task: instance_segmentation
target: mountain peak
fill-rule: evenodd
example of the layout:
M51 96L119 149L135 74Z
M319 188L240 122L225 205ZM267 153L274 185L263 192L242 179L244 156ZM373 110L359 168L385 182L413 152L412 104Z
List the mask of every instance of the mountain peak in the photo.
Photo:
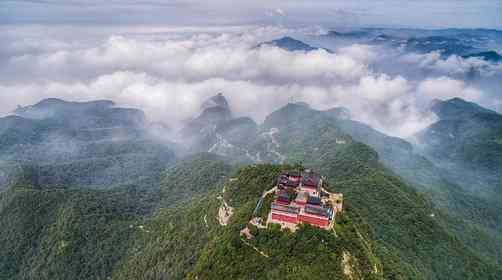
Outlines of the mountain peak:
M223 94L221 93L219 93L209 98L205 101L203 103L201 106L201 110L205 110L209 108L215 107L219 107L230 110L230 108L227 100Z
M480 113L484 113L497 114L496 112L485 108L473 102L470 102L458 97L456 97L451 99L445 100L434 99L431 103L431 111L435 113L440 119L463 119L471 117L476 114Z
M50 105L55 104L63 104L68 103L67 101L57 98L46 98L48 99L44 99L35 104L34 106Z
M303 51L307 52L320 49L318 47L314 47L301 41L288 36L284 36L284 37L270 41L259 44L258 47L265 45L275 46L289 51Z
M49 110L53 113L58 112L64 110L87 109L92 108L99 108L106 109L114 106L116 104L112 101L108 100L100 100L85 102L77 102L67 101L62 99L56 98L48 98L44 99L33 105L25 106L19 106L13 113L20 115L45 115Z
M324 113L325 114L336 119L349 120L351 119L351 113L349 109L345 107L336 107L323 111Z
M210 127L229 120L232 118L232 113L230 107L226 98L222 93L218 93L204 101L201 106L201 113L196 117L187 122L184 128L182 129L181 134L185 136L191 136L195 135L201 131L205 128Z
M201 115L198 117L204 119L208 118L208 120L211 119L217 121L230 119L232 114L229 103L225 97L222 93L218 93L204 101L201 107Z

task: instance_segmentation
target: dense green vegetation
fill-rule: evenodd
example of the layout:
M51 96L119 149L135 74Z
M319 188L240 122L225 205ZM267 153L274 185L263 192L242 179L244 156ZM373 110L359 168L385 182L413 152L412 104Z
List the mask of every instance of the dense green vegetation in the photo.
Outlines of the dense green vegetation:
M438 277L440 279L463 279L471 273L482 275L489 270L493 277L497 269L494 264L497 250L490 250L493 261L484 260L481 255L488 255L481 249L472 252L469 247L462 245L462 242L473 243L463 236L456 233L461 229L451 227L450 217L438 214L444 209L460 209L459 194L444 194L438 197L443 199L440 204L434 204L401 181L379 163L376 153L364 145L348 140L343 145L335 140L344 137L335 123L329 122L319 114L303 106L291 104L271 115L264 123L270 127L278 127L280 131L281 149L288 157L319 170L328 177L335 187L345 194L345 201L368 222L375 234L375 238L382 242L392 254L399 254L400 268L412 267L428 278ZM476 272L478 265L467 268L463 265L453 271L447 271L451 264L443 263L446 255L451 255L446 259L453 259L468 263L475 260L479 263L492 262L489 266ZM484 239L479 241L478 247L488 247L494 239L486 231L478 229ZM461 213L474 210L483 211L475 202L467 201ZM421 176L427 177L432 170L424 166ZM446 247L445 251L433 250L439 245ZM427 161L421 159L416 162L426 165ZM463 241L456 240L457 236L461 237ZM417 247L408 247L412 244ZM480 218L482 214L475 216Z
M500 181L502 174L502 145L498 142L502 137L502 115L459 98L455 98L447 101L437 101L432 108L440 119L429 127L415 136L422 144L423 152L436 163L448 171L449 179L470 190L479 190L486 193L492 191L499 193Z
M179 279L184 277L193 267L202 249L219 226L216 217L220 202L216 198L216 191L222 187L220 183L231 174L232 169L221 157L211 154L199 154L188 158L167 169L160 183L161 187L160 191L161 199L158 207L152 215L144 219L138 227L139 229L129 241L128 250L113 272L113 279Z
M207 279L236 278L302 279L308 275L319 279L327 277L347 279L349 274L355 279L499 279L495 265L479 256L445 229L430 215L433 209L428 201L380 166L375 158L368 165L353 156L370 152L364 145L354 143L326 154L326 162L320 163L312 162L308 165L317 168L329 177L331 190L344 192L346 212L337 218L336 234L306 226L294 234L282 231L275 227L266 230L251 228L256 239L246 240L239 238L239 230L245 226L262 191L272 187L280 171L298 167L274 165L260 165L243 168L234 176L235 180L220 181L225 176L230 176L231 169L217 157L209 154L198 155L167 170L158 192L148 193L132 186L105 191L65 189L37 189L15 186L1 193L0 223L2 223L2 261L5 279L33 279L34 275L40 275L38 279L125 279L157 279L195 277ZM224 199L237 210L226 228L218 225L216 218L217 209L221 202L216 197L223 183L225 187ZM176 203L166 194L167 188L178 191L184 188L200 194L191 199L177 197ZM24 179L17 181L23 184L29 182ZM360 158L373 158L368 154ZM23 233L23 237L18 239L18 233Z
M258 165L240 170L237 181L228 182L226 197L230 203L238 208L231 224L206 246L191 276L207 279L220 277L252 279L262 278L293 279L301 279L308 275L312 278L345 277L341 269L340 259L345 251L356 257L357 263L353 268L359 276L370 279L382 277L386 279L499 279L500 271L497 267L473 252L452 234L444 229L436 219L430 215L434 210L426 198L421 196L398 179L388 175L382 167L368 167L360 172L356 169L349 175L343 172L339 180L329 187L336 191L341 191L345 194L346 208L345 214L337 219L337 237L322 231L308 227L302 229L295 234L283 232L276 228L265 230L251 229L257 238L247 241L238 237L238 231L243 228L249 219L257 199L262 191L271 187L279 171L291 166ZM323 170L328 174L333 174L332 169L337 169L341 165L360 164L338 154L333 165L325 165ZM260 254L252 246L263 252L267 257Z
M305 155L315 155L304 159L308 166L314 167L330 178L332 190L343 192L345 196L346 208L345 219L353 221L348 227L365 229L363 236L370 236L371 254L366 253L364 258L383 264L382 275L387 279L500 279L501 272L495 263L486 259L458 238L443 222L444 214L423 196L411 188L380 165L373 151L366 146L355 142L347 142L351 144L337 145L319 144L312 147L320 147L318 151L307 151ZM294 278L300 275L312 275L331 276L336 275L336 268L322 272L313 264L303 265L292 260L283 265L285 256L294 259L305 260L303 256L293 254L297 239L302 239L305 232L301 230L293 239L287 234L274 229L270 231L254 230L257 240L247 241L269 256L269 259L261 255L246 243L236 236L237 231L244 227L261 192L273 185L276 176L280 170L288 167L260 165L242 169L238 174L239 180L228 183L226 197L230 204L240 208L230 226L206 247L191 277L212 278L219 274L235 278L239 276L246 278L289 277ZM320 142L332 140L329 131L336 129L327 123L322 130L327 138L318 138ZM302 137L295 137L292 146L303 141ZM310 134L305 132L306 141L311 141ZM323 157L315 157L317 153Z
M340 217L337 226L337 235L309 226L301 227L297 232L281 231L278 226L273 226L269 229L263 229L251 228L255 238L251 240L247 240L239 236L239 230L246 226L257 200L263 191L270 188L274 185L277 176L282 170L293 168L292 166L270 165L258 165L244 168L240 170L236 180L227 183L225 197L231 205L238 208L233 217L231 224L226 227L206 245L200 257L194 270L189 274L190 279L301 279L309 278L318 279L332 278L337 279L362 279L383 279L381 264L373 252L373 244L370 239L363 237L363 228L357 229L348 216ZM343 264L345 255L347 265ZM346 265L346 270L351 272L343 272Z
M184 199L188 199L197 194L204 194L210 191L214 191L217 183L226 179L233 169L229 164L225 163L224 158L213 154L204 153L202 154L197 154L181 161L166 170L160 182L163 200L163 203L174 203Z
M14 181L13 185L0 193L0 279L105 279L113 274L131 276L141 272L141 262L131 266L128 262L136 262L139 253L143 254L139 260L147 260L155 256L162 257L155 259L165 275L183 275L193 262L199 248L205 243L203 239L196 243L197 233L208 234L209 230L204 226L203 217L207 215L208 227L216 224L215 212L217 201L214 197L211 204L209 198L190 199L182 190L192 190L191 194L206 193L226 175L230 172L229 166L223 163L219 157L207 153L190 158L165 171L160 181L142 180L124 185L120 185L106 191L71 188L41 188L36 184L37 174L32 168L26 168ZM142 264L145 269L153 271L153 264L149 261ZM174 265L163 265L162 260L174 260ZM164 248L165 256L151 248ZM153 279L162 279L166 276L159 276ZM173 192L168 192L166 188L170 188Z
M435 101L432 106L432 111L439 117L438 121L416 135L412 140L419 144L415 147L424 154L427 159L416 158L412 161L397 160L392 169L432 197L435 204L450 216L442 218L444 225L455 233L473 248L477 248L479 253L488 257L501 264L502 260L501 225L502 209L500 203L501 169L501 152L502 146L496 141L502 134L502 117L495 112L458 98L444 101ZM402 159L407 157L394 156L393 158Z
M302 161L324 169L326 163L333 165L330 172L335 180L353 179L369 167L381 168L381 164L393 171L385 170L387 174L397 174L418 191L430 198L433 204L430 208L437 208L447 215L439 215L435 218L447 231L459 237L475 249L477 254L485 256L498 263L502 263L502 245L500 241L501 210L498 196L482 196L471 193L463 189L458 185L449 181L448 171L440 168L423 156L414 153L410 144L401 139L387 136L364 124L349 120L326 117L326 112L317 111L300 104L289 104L269 116L264 124L265 130L275 126L279 131L277 137L280 141L281 147L280 152L286 154L289 160L295 162ZM351 135L354 140L363 142L378 151L378 156L366 146L355 143L350 139L344 138L344 133ZM353 165L338 161L339 158L351 159ZM475 236L479 236L478 240L474 241L472 235L466 233L466 229ZM351 145L340 144L344 142Z
M193 268L202 250L209 240L219 229L219 225L216 219L218 202L214 196L207 196L186 201L175 207L158 209L153 216L136 226L137 230L127 245L128 249L121 261L114 269L112 279L182 279Z
M0 193L0 223L1 227L0 242L0 279L103 279L109 275L114 263L118 260L125 250L127 241L133 229L128 226L140 216L145 214L148 203L142 203L143 195L133 189L124 189L108 192L76 190L40 190L24 187L14 187Z
M190 273L189 279L307 279L349 279L349 275L355 279L383 279L378 263L372 263L373 260L377 260L365 246L354 228L348 226L341 226L338 235L316 229L310 226L302 227L294 233L281 231L278 226L274 226L267 230L255 230L255 239L248 241L241 238L231 228L212 240L203 252L194 271ZM347 274L344 273L344 255L347 259ZM257 252L252 246L264 253Z
M0 279L306 279L502 279L500 225L501 209L496 198L473 196L443 176L442 171L426 158L414 154L408 142L381 134L360 123L339 119L327 113L313 110L304 104L290 104L270 115L260 127L244 118L220 122L214 133L201 138L206 148L214 146L217 152L225 152L226 140L233 145L227 157L206 153L189 156L174 163L174 155L166 145L147 138L138 126L143 118L137 111L110 111L107 104L66 104L56 102L64 116L72 115L75 107L82 119L66 124L51 120L0 119L0 157L0 185L6 186L0 193ZM336 217L335 232L329 232L305 225L294 233L272 226L267 229L250 228L254 238L249 240L239 236L239 231L245 227L262 192L273 186L279 173L285 169L300 169L305 167L315 169L327 178L330 191L344 193L344 213ZM235 210L227 226L221 226L216 218L223 199ZM250 165L239 169L230 163L256 160L279 162L282 155L288 164L266 164ZM48 113L27 108L27 113L38 116ZM63 142L68 144L62 149L50 150ZM219 112L212 112L211 117L218 117Z

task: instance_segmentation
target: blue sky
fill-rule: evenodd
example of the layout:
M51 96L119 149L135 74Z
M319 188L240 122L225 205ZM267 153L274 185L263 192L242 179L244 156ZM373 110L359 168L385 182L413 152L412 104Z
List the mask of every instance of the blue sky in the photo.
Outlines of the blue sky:
M277 0L241 1L219 0L204 1L156 0L2 0L0 4L0 24L114 24L219 25L250 24L262 23L267 24L301 25L348 26L410 27L439 28L457 27L502 29L502 1L498 0L363 0L344 1L332 0L305 1L301 0L291 1Z

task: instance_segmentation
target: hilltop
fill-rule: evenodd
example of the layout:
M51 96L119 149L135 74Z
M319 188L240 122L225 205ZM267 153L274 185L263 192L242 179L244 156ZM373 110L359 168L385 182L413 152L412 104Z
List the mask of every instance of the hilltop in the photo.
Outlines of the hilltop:
M502 115L473 103L457 98L448 100L432 102L431 110L438 116L439 120L417 134L414 139L425 155L439 165L444 166L451 174L450 179L471 190L491 187L491 191L500 192L500 184L499 179L502 175L500 168L502 164Z

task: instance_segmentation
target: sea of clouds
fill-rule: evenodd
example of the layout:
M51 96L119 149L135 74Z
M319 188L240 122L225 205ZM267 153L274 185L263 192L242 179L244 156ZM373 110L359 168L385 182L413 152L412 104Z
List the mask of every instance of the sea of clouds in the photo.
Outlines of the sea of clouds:
M375 128L391 135L407 137L432 123L436 117L425 109L433 98L447 99L454 97L461 97L495 109L501 108L501 96L494 94L492 87L501 81L502 66L475 58L466 59L456 56L445 58L434 52L426 54L405 53L383 47L355 44L335 48L333 53L321 49L309 52L292 52L272 46L255 47L261 42L287 35L304 37L315 36L309 31L272 26L198 27L118 27L110 28L94 27L2 26L0 32L0 63L0 115L7 115L19 105L33 104L44 98L54 97L78 101L101 99L111 99L121 106L129 106L143 109L151 120L164 123L171 127L177 127L183 121L197 114L203 101L214 94L221 92L226 96L236 115L251 116L259 123L270 113L289 102L305 101L318 110L341 106L349 108L354 119L370 124ZM483 80L491 81L490 86L468 81L464 78L474 67Z

